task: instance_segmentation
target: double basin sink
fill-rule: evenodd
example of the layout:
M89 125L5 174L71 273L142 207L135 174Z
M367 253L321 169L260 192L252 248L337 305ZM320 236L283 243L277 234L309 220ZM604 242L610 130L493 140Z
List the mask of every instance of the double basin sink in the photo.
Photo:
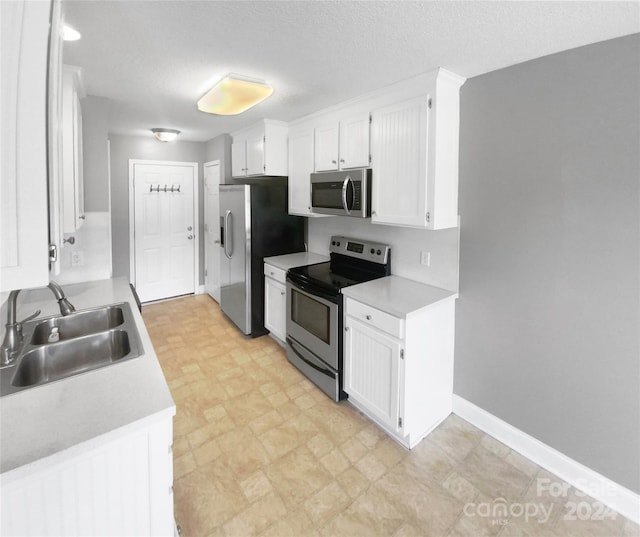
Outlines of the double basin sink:
M126 302L76 312L66 316L57 315L52 317L25 322L23 326L23 346L18 356L11 366L0 369L0 397L9 394L138 357L142 354L142 346L130 305Z

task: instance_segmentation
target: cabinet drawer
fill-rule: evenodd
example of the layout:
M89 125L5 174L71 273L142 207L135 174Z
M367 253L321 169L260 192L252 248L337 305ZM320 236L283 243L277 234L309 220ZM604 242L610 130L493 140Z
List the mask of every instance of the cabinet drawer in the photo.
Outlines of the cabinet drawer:
M394 316L375 308L349 298L346 298L346 314L352 316L373 327L383 331L395 337L400 339L404 338L404 320Z
M264 263L264 275L282 283L286 283L286 271L271 265Z

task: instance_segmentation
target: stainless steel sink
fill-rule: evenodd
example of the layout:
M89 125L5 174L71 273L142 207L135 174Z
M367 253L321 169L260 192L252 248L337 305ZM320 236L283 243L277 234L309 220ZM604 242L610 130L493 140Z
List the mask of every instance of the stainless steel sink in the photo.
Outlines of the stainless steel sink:
M122 305L113 305L98 309L88 310L82 311L66 316L53 317L38 323L35 328L30 342L35 345L45 344L49 342L49 338L54 328L58 328L58 333L59 341L61 341L107 330L120 326L124 323L124 317Z
M65 316L58 316L26 322L23 327L24 345L13 365L0 369L0 396L6 395L29 388L45 384L135 358L142 354L142 346L131 308L128 303L121 303L82 311ZM56 328L59 337L57 341L50 341L50 335Z
M55 343L38 347L25 354L16 369L12 384L16 387L25 387L54 381L110 364L127 356L131 350L128 333L123 330L112 330L105 332L77 338L64 342Z

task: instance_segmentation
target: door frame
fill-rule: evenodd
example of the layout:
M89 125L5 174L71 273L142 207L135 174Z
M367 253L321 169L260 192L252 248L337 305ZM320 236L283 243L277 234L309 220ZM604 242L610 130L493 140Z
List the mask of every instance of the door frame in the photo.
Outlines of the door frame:
M199 243L200 239L199 234L200 225L199 212L199 178L198 171L200 165L196 162L170 161L159 160L129 159L129 247L130 267L129 280L131 284L136 285L135 246L135 201L134 178L134 169L136 164L145 165L165 165L191 167L193 174L193 187L194 245L194 286L193 293L197 295L199 290L200 250Z
M207 247L207 240L205 227L208 223L208 206L206 178L206 168L210 165L219 165L220 176L219 179L222 180L222 163L220 159L216 159L204 163L203 166L203 213L203 220L204 224L203 228L205 236L203 242L204 247L203 251L204 255L204 266L205 272L203 284L204 289L203 293L208 294L207 287L208 262ZM218 295L217 299L211 295L219 304L220 300L220 267L218 263L217 272L218 270ZM220 186L220 181L217 186ZM216 222L215 225L219 225Z

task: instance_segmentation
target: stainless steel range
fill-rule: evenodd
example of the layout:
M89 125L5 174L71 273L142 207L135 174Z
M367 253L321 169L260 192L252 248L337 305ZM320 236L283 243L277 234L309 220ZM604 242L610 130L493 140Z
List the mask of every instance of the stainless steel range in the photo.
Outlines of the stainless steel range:
M287 306L286 339L288 360L330 397L336 401L346 399L347 395L343 390L343 299L341 288L390 275L390 247L384 244L338 236L332 236L330 246L330 261L322 263L289 269L287 273Z

